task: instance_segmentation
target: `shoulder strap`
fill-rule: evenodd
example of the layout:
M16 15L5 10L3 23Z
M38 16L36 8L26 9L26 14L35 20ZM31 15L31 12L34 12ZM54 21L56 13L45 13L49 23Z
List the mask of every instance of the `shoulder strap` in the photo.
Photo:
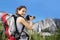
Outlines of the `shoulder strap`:
M19 33L19 31L18 33L16 22L17 16L13 15L12 16L14 17L15 25L16 33L20 34Z
M23 32L25 31L23 31L25 27L24 24L20 33L19 33L17 27L16 22L17 17L18 17L20 16L18 16L16 17L15 15L11 15L14 16L15 24L16 31L17 35L20 35L19 36L15 38L18 40L19 40L22 32ZM25 32L25 33L29 40L29 35ZM21 17L22 17L21 15L20 18ZM15 34L15 36L16 36L16 35Z
M20 35L22 33L24 29L24 24L22 28Z
M17 17L15 15L11 15L14 16L14 20L15 20L15 28L16 28L16 33L18 33L20 35L23 31L24 30L24 24L20 33L18 32L17 25L16 25L16 19L21 16L20 16L17 15ZM22 16L21 17L22 17Z

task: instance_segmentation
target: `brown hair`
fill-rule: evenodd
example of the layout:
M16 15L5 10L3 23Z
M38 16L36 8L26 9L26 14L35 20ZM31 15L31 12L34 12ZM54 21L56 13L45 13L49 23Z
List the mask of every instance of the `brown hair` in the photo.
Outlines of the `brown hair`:
M23 8L27 9L26 6L19 6L16 10L16 14L18 14L18 10L21 10Z

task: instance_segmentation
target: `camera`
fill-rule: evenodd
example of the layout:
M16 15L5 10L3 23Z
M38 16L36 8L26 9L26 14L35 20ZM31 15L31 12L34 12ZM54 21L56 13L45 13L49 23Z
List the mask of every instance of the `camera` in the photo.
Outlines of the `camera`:
M27 15L26 18L26 20L30 20L30 18L28 17L32 17L31 15ZM35 16L33 16L33 20L34 18L35 20Z

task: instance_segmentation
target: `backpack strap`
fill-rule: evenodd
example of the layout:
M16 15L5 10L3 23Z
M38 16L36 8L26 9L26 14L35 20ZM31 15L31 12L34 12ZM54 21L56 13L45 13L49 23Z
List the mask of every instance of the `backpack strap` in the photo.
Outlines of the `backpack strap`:
M14 18L15 24L16 32L14 32L19 34L16 23L17 16L13 15L12 15Z
M17 13L17 18L20 17L24 18L24 17L18 14ZM20 35L23 31L25 26L23 25L22 29L20 33ZM16 24L16 26L17 26L17 25ZM17 29L17 28L16 27L16 29Z
M13 16L15 21L15 25L16 31L14 36L16 37L16 40L19 40L22 32L23 32L25 26L23 25L21 32L19 33L17 28L16 21L18 17L22 17L23 16L19 16L11 15Z

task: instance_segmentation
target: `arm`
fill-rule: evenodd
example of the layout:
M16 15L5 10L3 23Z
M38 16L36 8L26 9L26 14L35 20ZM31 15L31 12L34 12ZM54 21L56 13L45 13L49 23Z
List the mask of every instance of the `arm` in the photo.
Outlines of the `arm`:
M32 29L32 17L30 21L29 19L29 23L26 22L24 18L20 17L19 19L18 17L18 21L24 25L25 25L26 28L31 29Z

